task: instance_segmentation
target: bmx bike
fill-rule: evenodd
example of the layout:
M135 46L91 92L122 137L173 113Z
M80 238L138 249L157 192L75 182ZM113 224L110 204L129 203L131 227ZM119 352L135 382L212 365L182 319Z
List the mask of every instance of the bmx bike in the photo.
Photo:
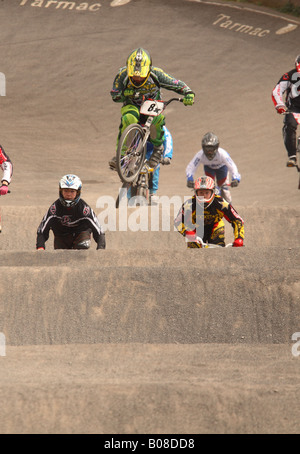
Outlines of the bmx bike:
M144 101L140 108L141 119L138 123L130 124L123 132L120 138L116 154L116 163L117 171L122 183L131 183L135 181L139 175L145 164L146 151L147 147L147 141L150 135L150 127L154 120L154 118L161 114L171 102L176 101L182 102L184 98L172 98L166 101L148 99Z
M195 248L220 248L224 249L224 247L216 244L209 243L205 243L202 239L201 237L197 236L194 242L195 244ZM227 243L229 244L225 245L225 248L234 246L233 245L233 243Z
M127 191L130 191L130 198L136 197L136 206L141 205L150 205L150 184L152 177L153 173L157 166L155 168L149 167L147 163L145 162L142 168L137 176L133 182L129 183L123 183L116 200L115 206L118 208L123 197L127 197Z
M174 101L183 102L183 98L172 98L166 101L148 99L143 102L140 108L140 112L141 118L139 122L129 125L123 132L120 138L116 154L116 165L118 174L122 183L122 187L116 200L115 208L118 208L121 200L129 189L131 193L131 198L135 196L139 197L138 205L144 204L149 205L150 201L149 189L150 183L153 173L158 165L154 168L149 166L146 159L147 145L150 135L150 128L155 118L163 112L170 103Z

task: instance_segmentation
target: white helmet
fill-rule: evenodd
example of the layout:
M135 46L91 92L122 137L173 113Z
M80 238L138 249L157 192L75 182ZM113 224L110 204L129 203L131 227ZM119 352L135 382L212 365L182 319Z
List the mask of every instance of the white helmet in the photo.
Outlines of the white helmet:
M211 177L207 176L203 176L201 177L200 177L195 181L194 188L196 198L200 205L204 202L204 207L207 208L210 206L213 201L215 197L215 182ZM197 191L201 189L203 189L211 191L209 197L205 199L201 196L198 196Z
M82 183L79 177L73 174L68 174L64 176L60 179L59 186L59 198L61 203L65 206L70 207L75 205L79 202L81 195ZM65 188L74 189L77 191L77 195L76 199L72 200L65 200L62 195L61 190L62 189L67 189Z

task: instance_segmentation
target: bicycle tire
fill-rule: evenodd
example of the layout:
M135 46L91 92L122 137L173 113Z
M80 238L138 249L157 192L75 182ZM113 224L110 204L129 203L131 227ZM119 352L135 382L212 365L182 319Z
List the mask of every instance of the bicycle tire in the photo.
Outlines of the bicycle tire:
M138 187L137 189L137 193L136 195L144 198L146 202L146 205L149 205L149 189L144 187Z
M124 195L122 192L120 195L120 191L119 189L119 193L116 200L115 205L116 209L118 209L121 201ZM130 186L128 183L123 183L122 187L121 188L121 192L122 190L123 189L127 189L127 191ZM120 197L121 194L121 199Z
M127 183L131 183L139 174L145 161L146 149L146 144L143 148L144 130L139 124L130 124L123 132L119 141L116 154L117 162L117 171L122 182Z

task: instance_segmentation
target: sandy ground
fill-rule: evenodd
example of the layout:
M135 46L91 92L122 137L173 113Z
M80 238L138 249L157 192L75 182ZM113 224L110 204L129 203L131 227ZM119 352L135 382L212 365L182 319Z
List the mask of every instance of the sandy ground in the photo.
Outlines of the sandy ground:
M6 96L1 96L1 143L15 164L10 194L1 198L2 232L0 238L1 293L0 308L0 434L15 434L179 434L298 433L300 429L298 334L300 330L299 227L300 209L297 171L285 168L286 154L281 137L282 118L275 113L270 94L279 77L292 67L299 50L300 20L252 5L178 0L60 2L5 0L0 4L1 70L6 80ZM139 216L149 221L147 231L130 231L134 210L128 209L126 228L120 231L120 215L116 213L116 229L107 229L107 250L78 251L54 251L51 236L45 253L35 252L36 229L50 204L58 197L58 180L66 173L77 173L83 181L83 197L106 224L100 200L114 201L120 185L117 174L109 171L107 161L113 155L120 116L119 106L112 102L109 94L116 71L124 65L130 50L142 45L151 52L154 65L185 81L196 93L195 106L171 105L165 117L174 139L174 156L171 167L161 169L159 194L182 200L192 192L186 188L185 167L200 147L203 133L214 131L237 164L243 181L232 193L234 207L245 220L245 249L187 250L181 237L173 229L174 210L159 210L157 215L167 223L152 231L148 210ZM226 227L227 241L232 242L231 228ZM173 95L164 91L165 99Z

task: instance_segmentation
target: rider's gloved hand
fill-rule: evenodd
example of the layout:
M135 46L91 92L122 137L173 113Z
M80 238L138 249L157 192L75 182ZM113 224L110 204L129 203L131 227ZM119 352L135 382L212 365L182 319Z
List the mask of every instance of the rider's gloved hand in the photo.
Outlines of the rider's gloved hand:
M196 234L196 230L192 230L194 231L186 231L185 233L185 237L187 242L196 242L197 238Z
M124 96L127 97L132 97L134 94L134 90L132 89L125 89L123 93Z
M234 178L231 182L231 187L237 187L239 183L239 181L235 179Z
M170 165L171 163L171 158L167 157L163 157L165 158L162 158L161 163L163 165Z
M185 106L189 106L190 104L190 106L194 104L194 97L195 95L191 93L190 93L186 95L185 96L183 99L183 103Z
M235 239L232 246L235 247L242 247L243 245L243 239L239 238Z
M278 114L282 114L286 112L287 110L286 106L284 105L277 105L276 108L276 110Z
M2 186L0 188L0 193L1 197L2 195L6 195L8 192L8 186L4 184L2 184Z
M187 181L187 187L190 188L194 188L194 182L193 178L188 178Z

